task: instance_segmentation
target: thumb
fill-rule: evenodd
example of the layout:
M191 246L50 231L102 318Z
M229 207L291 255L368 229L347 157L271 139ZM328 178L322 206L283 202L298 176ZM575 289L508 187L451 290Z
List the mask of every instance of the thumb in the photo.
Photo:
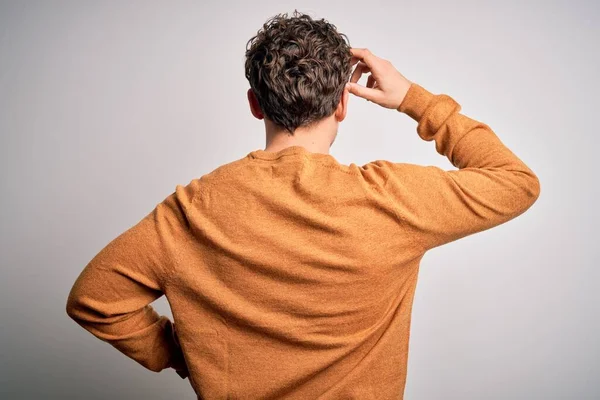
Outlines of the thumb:
M348 87L349 92L357 96L374 102L378 99L381 94L380 90L368 88L349 81L346 85L347 89Z

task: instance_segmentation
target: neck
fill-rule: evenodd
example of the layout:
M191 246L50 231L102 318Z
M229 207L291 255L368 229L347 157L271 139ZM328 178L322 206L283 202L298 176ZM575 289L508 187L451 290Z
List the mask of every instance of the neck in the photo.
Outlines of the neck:
M337 124L333 124L327 119L316 124L309 129L303 128L299 128L295 130L293 136L288 132L275 127L273 123L265 119L266 131L266 144L265 151L275 152L291 146L299 146L303 147L312 153L316 153L329 154L329 150L335 139L337 132Z

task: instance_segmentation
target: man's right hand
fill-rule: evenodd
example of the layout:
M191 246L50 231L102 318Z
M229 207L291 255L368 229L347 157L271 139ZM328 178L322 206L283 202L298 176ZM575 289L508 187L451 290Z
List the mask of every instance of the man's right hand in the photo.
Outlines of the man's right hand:
M365 99L386 108L394 109L398 109L405 97L412 83L407 79L394 67L390 61L378 57L365 48L351 48L352 58L352 65L357 64L351 77L350 82L347 83L347 87L350 93ZM370 72L366 86L362 86L357 83L363 73L367 73Z

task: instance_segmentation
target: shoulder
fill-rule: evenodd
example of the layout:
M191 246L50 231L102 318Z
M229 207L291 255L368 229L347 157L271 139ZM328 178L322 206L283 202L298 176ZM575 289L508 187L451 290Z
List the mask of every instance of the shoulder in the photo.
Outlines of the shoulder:
M248 164L248 158L242 158L221 165L209 172L201 176L199 179L201 182L207 185L214 185L222 182L232 178L236 178L243 174Z
M420 167L419 165L400 162L395 162L387 160L383 160L374 160L361 165L358 165L352 162L347 168L353 173L359 175L364 179L368 181L372 184L384 184L391 175L396 177L404 175L408 175Z
M247 166L247 159L241 158L221 165L209 172L193 179L184 185L178 185L176 190L186 194L186 197L192 202L202 192L206 192L214 188L225 184L225 186L235 178L239 178L239 176L244 174L244 167Z

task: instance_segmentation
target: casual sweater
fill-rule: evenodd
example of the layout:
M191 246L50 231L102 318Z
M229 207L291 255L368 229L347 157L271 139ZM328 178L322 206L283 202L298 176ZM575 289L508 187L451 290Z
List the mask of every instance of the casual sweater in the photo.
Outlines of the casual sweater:
M413 82L398 110L418 122L416 131L424 141L434 141L437 152L445 156L458 170L381 160L361 165L339 163L331 154L313 153L298 145L275 152L255 150L177 188L138 222L113 240L86 265L70 291L66 307L67 314L83 328L151 371L171 370L188 379L199 399L403 399L406 380L411 313L420 261L427 250L507 222L525 212L539 197L540 185L537 176L503 144L489 126L459 113L461 106L447 94L436 95ZM149 303L165 294L172 311L173 321L157 313Z

